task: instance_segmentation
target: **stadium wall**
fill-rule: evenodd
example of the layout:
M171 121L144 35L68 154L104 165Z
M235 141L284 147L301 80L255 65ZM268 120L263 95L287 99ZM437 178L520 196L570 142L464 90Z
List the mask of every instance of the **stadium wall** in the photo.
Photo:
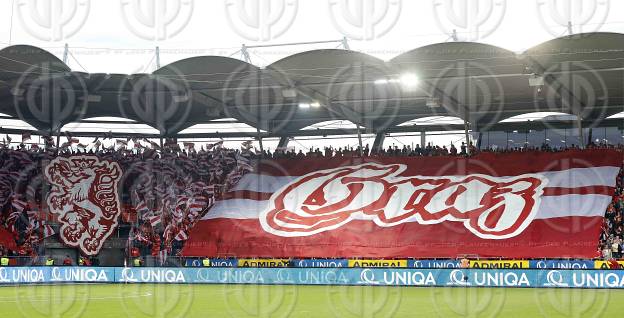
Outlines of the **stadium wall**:
M550 288L624 288L624 271L600 270L520 270L498 269L408 269L382 268L135 268L113 267L1 267L0 272L0 283L8 285L42 283L157 283L232 284L299 285L348 285L371 286L493 287Z

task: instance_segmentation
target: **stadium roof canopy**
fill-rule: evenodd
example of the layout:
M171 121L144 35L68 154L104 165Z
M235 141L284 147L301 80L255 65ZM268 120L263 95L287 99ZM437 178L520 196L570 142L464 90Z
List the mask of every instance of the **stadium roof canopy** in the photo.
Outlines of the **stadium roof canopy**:
M123 117L155 128L164 136L171 136L191 126L225 118L232 118L259 129L265 135L288 136L312 133L301 128L320 122L334 120L348 120L360 126L363 132L372 133L415 129L410 126L397 126L411 120L432 116L451 116L466 119L471 129L481 131L500 127L501 121L514 116L535 112L561 112L581 116L585 128L605 124L605 118L624 111L624 34L608 33L586 33L558 38L538 45L520 54L482 43L448 42L424 46L404 53L386 62L363 53L341 49L314 50L289 56L263 68L232 58L217 56L199 56L178 61L165 66L150 74L91 74L74 71L49 52L32 46L16 45L0 50L0 112L21 119L43 132L55 132L67 123L85 121L94 117Z

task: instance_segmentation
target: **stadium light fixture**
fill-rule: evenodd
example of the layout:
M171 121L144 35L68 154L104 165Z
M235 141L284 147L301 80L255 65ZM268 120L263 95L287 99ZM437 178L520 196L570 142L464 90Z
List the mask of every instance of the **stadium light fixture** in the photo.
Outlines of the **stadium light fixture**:
M320 107L320 103L318 102L312 102L311 104L310 102L310 106L316 108Z
M299 108L303 109L307 109L311 107L311 104L309 103L299 103Z
M402 75L401 76L399 80L404 88L411 89L417 86L419 82L419 81L418 77L414 74L410 73L406 73Z
M378 79L374 81L374 84L377 85L385 85L389 83L388 79L382 78L384 79Z

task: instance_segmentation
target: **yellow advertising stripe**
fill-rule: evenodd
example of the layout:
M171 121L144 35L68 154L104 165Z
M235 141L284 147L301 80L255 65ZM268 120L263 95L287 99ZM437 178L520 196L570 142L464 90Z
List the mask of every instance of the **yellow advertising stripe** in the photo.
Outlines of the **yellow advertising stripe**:
M407 267L407 260L348 260L348 266L351 267L403 267Z
M488 268L499 269L529 268L529 260L471 260L469 264L471 268Z
M601 260L598 260L594 261L594 268L597 269L609 269L609 266L608 261ZM619 268L624 268L624 261L617 261L618 265L619 263Z
M241 267L290 267L291 263L289 259L238 259L238 266Z

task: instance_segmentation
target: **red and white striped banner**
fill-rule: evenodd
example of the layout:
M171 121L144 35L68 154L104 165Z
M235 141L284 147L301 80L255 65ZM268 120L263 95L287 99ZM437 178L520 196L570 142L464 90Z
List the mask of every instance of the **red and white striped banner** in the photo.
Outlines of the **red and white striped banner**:
M622 153L608 150L589 150L554 153L537 152L504 154L482 154L469 158L439 157L387 158L366 159L350 158L286 160L265 162L256 171L245 175L232 190L226 193L191 231L183 253L190 256L289 257L453 257L463 254L477 254L483 256L528 257L594 257L604 214L614 191L616 177L623 161Z

